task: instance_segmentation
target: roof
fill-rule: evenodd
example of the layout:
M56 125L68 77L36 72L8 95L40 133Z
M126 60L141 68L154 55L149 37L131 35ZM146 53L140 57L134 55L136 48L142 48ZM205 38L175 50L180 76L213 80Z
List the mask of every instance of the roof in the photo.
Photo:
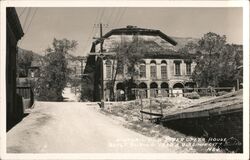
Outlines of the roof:
M144 56L144 58L152 58L175 59L194 59L196 58L196 54L181 54L181 53L174 50L168 49L166 49L162 47L154 41L150 40L140 41L140 47L141 45L143 49L141 50Z
M243 90L238 90L240 91L231 92L222 96L216 97L211 99L183 109L174 111L173 112L169 112L165 115L164 116L163 121L168 121L181 119L188 118L195 118L212 116L216 115L227 114L240 111L241 112L242 112L243 104Z
M165 34L159 30L149 29L142 28L138 28L133 26L127 26L126 28L122 28L114 29L110 31L103 36L104 39L109 37L113 35L135 35L158 36L165 40L166 41L173 45L177 45L177 42L170 37ZM101 42L101 41L102 40L98 39L92 43L96 44L95 45Z

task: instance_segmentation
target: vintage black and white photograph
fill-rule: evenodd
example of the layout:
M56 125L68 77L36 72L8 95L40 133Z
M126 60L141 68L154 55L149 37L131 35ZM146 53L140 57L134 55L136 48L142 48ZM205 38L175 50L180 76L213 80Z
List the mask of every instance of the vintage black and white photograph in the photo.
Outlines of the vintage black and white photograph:
M121 6L111 7L33 7L7 6L6 11L6 88L6 154L27 153L177 153L244 153L243 145L249 141L243 141L243 90L245 86L243 82L243 18L243 7L127 7Z

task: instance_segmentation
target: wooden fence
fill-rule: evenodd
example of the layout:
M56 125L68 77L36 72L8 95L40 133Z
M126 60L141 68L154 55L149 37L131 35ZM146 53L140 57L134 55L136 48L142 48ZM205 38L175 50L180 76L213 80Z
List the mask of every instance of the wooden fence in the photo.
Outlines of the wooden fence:
M153 110L152 104L152 100L154 99L150 99L149 106L148 110L146 107L146 106L143 105L143 100L144 99L140 98L140 104L141 108L140 109L141 117L141 121L145 121L143 120L145 119L143 115L146 114L144 115L149 115L149 119L152 123L153 122L159 123L161 118L163 117L163 111L162 102L160 102L160 106Z
M28 107L31 107L33 105L34 101L34 95L31 87L27 86L17 86L16 91L16 93L23 97L24 100L29 100L30 102Z
M200 96L215 96L219 94L221 93L219 92L231 92L233 89L233 87L217 87L213 88L212 87L208 88L185 88L179 89L181 88L175 89L169 88L163 89L154 88L156 89L141 88L136 88L132 89L138 100L139 98L140 97L145 98L149 98L166 97L170 97L185 96L185 93L197 92ZM147 97L147 92L151 92L150 93L149 97Z

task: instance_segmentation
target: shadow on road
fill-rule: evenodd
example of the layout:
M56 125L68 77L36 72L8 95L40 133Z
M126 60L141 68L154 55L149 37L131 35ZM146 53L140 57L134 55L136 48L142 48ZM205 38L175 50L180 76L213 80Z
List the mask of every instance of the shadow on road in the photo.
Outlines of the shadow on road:
M9 120L9 123L6 124L7 126L6 130L7 132L16 125L20 122L23 121L21 120L30 114L28 113L24 113L22 117L23 118L19 120L15 119Z

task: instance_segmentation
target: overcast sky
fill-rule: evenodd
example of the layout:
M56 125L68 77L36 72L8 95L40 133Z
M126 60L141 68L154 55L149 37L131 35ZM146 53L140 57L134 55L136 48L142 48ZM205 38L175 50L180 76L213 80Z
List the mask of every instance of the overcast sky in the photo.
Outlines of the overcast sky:
M22 48L31 50L37 53L43 54L43 52L52 42L53 38L61 39L62 38L66 38L70 40L77 40L79 44L74 54L77 55L85 55L89 50L91 45L92 37L99 35L99 28L94 25L101 22L109 25L104 28L104 34L114 28L124 27L128 25L134 25L143 28L158 29L170 36L183 37L189 37L200 38L204 34L211 31L221 35L226 35L229 43L242 44L243 38L243 14L241 8L16 8L18 14L25 34L18 45Z

